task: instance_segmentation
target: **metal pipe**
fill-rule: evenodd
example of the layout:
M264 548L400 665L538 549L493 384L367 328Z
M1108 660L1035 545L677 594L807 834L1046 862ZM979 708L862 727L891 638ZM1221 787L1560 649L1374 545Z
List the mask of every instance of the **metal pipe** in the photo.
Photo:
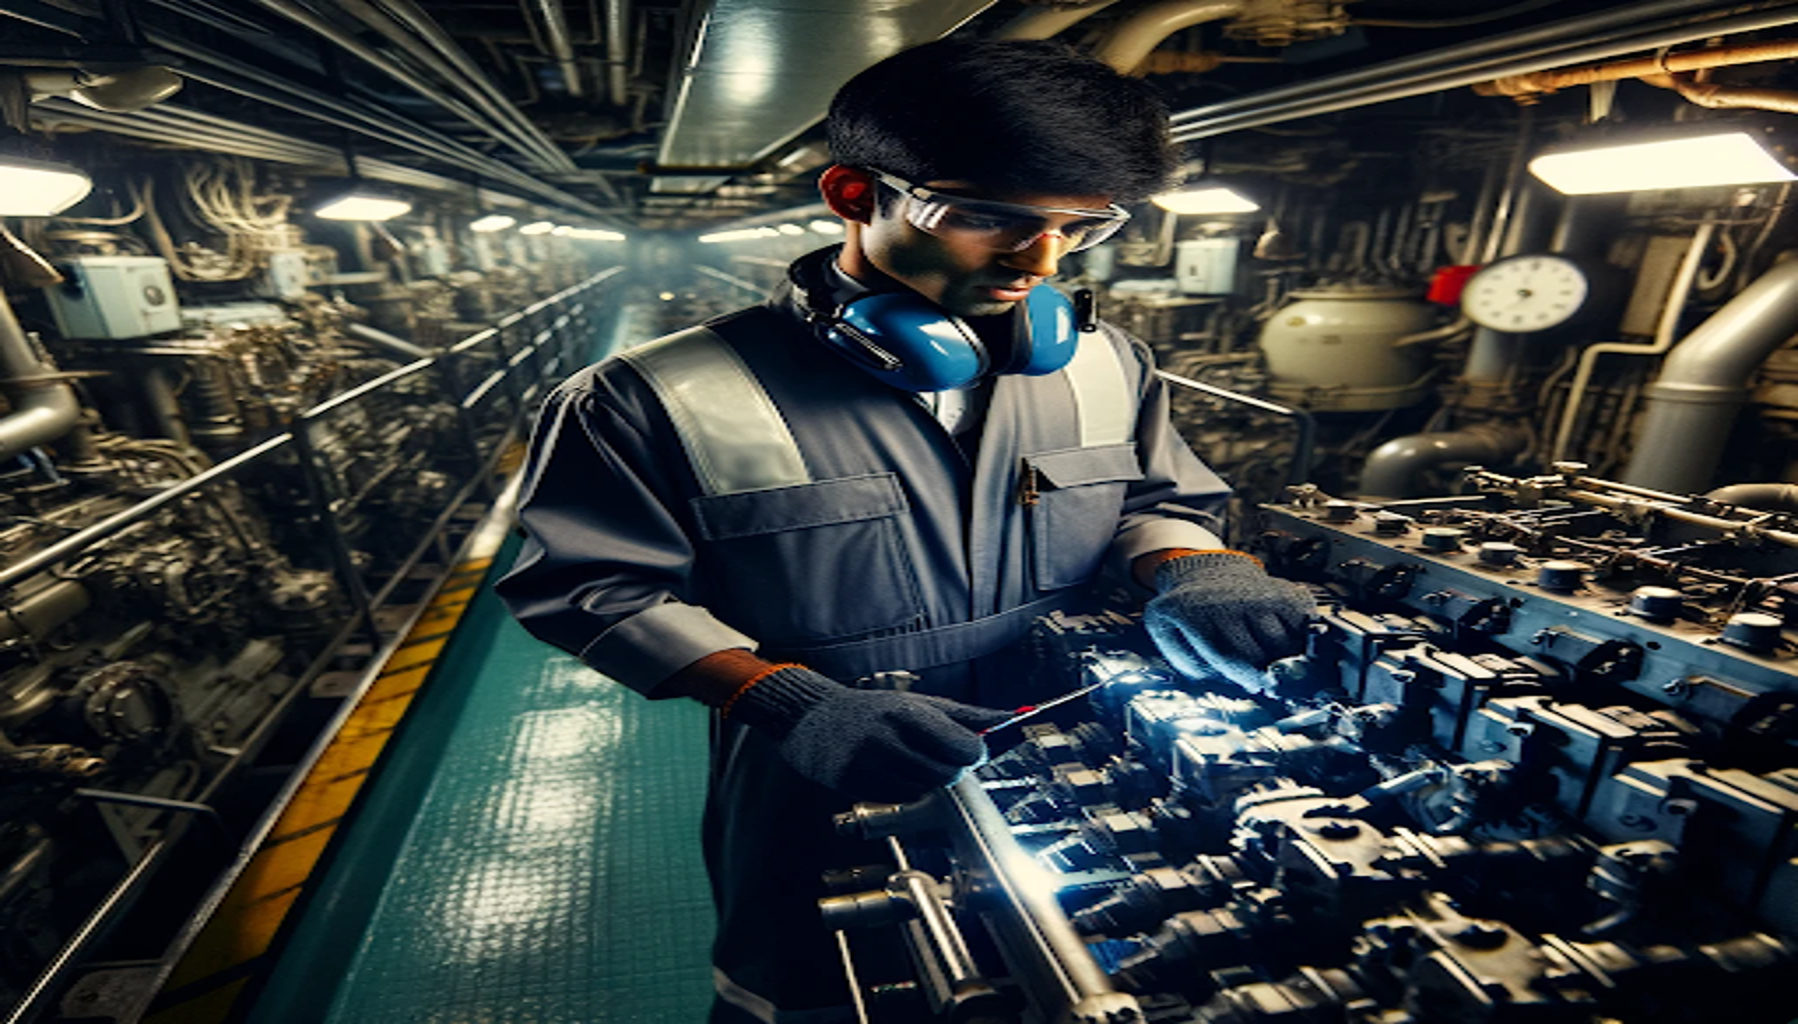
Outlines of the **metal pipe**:
M1246 0L1162 0L1135 13L1113 30L1094 52L1093 56L1124 74L1133 72L1161 42L1174 33L1190 26L1239 16L1247 6Z
M429 357L433 353L429 349L365 324L351 323L344 327L345 333L375 345L390 352L412 360Z
M1417 479L1424 470L1449 462L1463 462L1479 464L1504 463L1522 451L1528 444L1527 434L1520 427L1497 423L1476 425L1460 431L1411 435L1390 440L1376 449L1364 463L1358 489L1362 500L1400 499L1417 497Z
M1715 228L1714 222L1708 217L1696 230L1672 282L1651 342L1645 346L1620 343L1599 343L1588 346L1581 354L1576 373L1570 385L1550 454L1550 463L1566 459L1586 389L1600 357L1609 354L1656 356L1663 354L1672 347L1677 326Z
M1638 444L1622 477L1625 482L1686 494L1703 489L1713 474L1738 410L1747 400L1750 374L1798 329L1798 258L1776 263L1673 348L1648 392L1648 405Z
M1032 962L1018 967L1041 975L1041 995L1057 994L1063 1004L1043 1007L1052 1019L1080 1021L1141 1020L1143 1011L1135 997L1118 991L1068 919L1052 890L1035 877L1042 870L1011 834L1010 827L974 776L965 774L947 790L948 815L960 841L973 847L971 862L990 867L990 897L1008 904L1009 913L992 915L994 926L1019 932L1006 937L1017 942L1016 953L1033 952Z
M558 173L577 169L573 161L503 95L429 15L408 0L385 0L379 7L367 0L337 0L338 6L397 45L451 85L503 130L510 143L541 169Z
M604 0L605 43L607 56L607 79L611 100L615 105L622 106L628 102L630 71L630 44L627 38L631 19L629 0Z
M1579 37L1609 30L1630 30L1650 18L1693 13L1722 6L1717 0L1658 0L1654 2L1634 3L1600 12L1543 24L1462 44L1437 49L1353 71L1306 81L1212 104L1172 116L1176 125L1236 112L1261 109L1269 105L1307 97L1326 96L1343 89L1363 84L1384 82L1403 74L1426 72L1537 45L1564 44Z
M544 30L547 49L558 65L564 78L568 94L572 97L579 97L584 94L572 40L561 0L531 0Z
M1761 510L1772 510L1798 513L1798 484L1786 483L1740 483L1717 488L1707 493L1705 497L1715 501Z
M1318 81L1330 84L1334 90L1287 102L1269 103L1238 113L1209 116L1210 106L1182 113L1172 136L1175 142L1186 142L1248 128L1329 113L1467 86L1502 75L1525 73L1677 44L1721 34L1755 31L1798 22L1798 13L1788 6L1772 11L1764 10L1694 22L1688 18L1616 29L1585 39L1564 40L1445 71L1434 67L1414 74L1396 75L1384 64L1369 70L1376 75L1371 84L1340 88L1338 75Z
M1518 97L1601 82L1685 72L1750 63L1798 59L1798 40L1774 41L1644 57L1581 68L1572 68L1505 77L1474 85L1474 91L1482 95Z
M8 460L33 448L56 441L70 431L79 422L81 406L69 381L55 376L55 368L40 360L4 293L0 291L0 390L7 398L12 410L0 421L0 459Z
M1730 86L1711 83L1697 83L1675 76L1674 87L1681 97L1697 105L1714 109L1756 109L1787 113L1798 113L1798 92L1763 88Z
M995 37L1005 39L1039 40L1052 37L1092 15L1114 4L1119 0L1090 0L1086 3L1063 6L1040 6L1023 11L997 30Z

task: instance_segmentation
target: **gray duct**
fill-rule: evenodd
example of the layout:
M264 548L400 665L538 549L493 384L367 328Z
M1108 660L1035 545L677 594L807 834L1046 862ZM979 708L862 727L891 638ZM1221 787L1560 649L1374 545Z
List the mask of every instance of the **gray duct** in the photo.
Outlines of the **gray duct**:
M55 368L46 365L38 358L4 294L0 292L0 386L11 406L11 412L0 420L0 459L8 460L35 447L55 441L75 426L79 418L80 406L72 386L65 380L51 378Z
M1529 438L1521 428L1495 423L1476 425L1460 431L1412 435L1388 441L1373 452L1364 465L1359 485L1359 494L1363 500L1397 499L1418 497L1419 478L1425 470L1443 464L1457 462L1473 465L1503 465L1526 447Z
M1648 389L1648 406L1641 434L1622 477L1629 484L1675 493L1691 493L1705 489L1723 452L1736 415L1748 398L1750 377L1757 367L1798 330L1798 258L1779 262L1700 325L1669 353L1655 382Z

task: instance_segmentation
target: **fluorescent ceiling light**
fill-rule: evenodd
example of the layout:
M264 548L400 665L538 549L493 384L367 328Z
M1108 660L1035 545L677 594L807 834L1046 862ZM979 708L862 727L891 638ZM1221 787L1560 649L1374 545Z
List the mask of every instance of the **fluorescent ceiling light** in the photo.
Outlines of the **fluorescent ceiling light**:
M21 216L34 217L51 216L69 208L87 196L92 186L91 180L81 171L65 165L22 158L0 157L0 216Z
M761 226L716 232L699 236L698 241L705 243L716 243L738 241L757 238L780 237L782 232L773 227Z
M831 235L843 234L845 230L841 222L832 220L817 219L809 222L809 226L812 231L822 234Z
M797 224L786 223L788 224L782 224L777 227L778 232L783 235L794 236L803 235L805 232L805 228Z
M471 231L482 233L487 233L503 230L516 224L516 218L508 215L494 214L479 218L468 225Z
M1260 206L1227 187L1211 186L1206 187L1182 189L1152 197L1152 202L1163 209L1176 214L1222 214L1255 212Z
M409 212L411 208L411 202L385 195L361 191L353 191L334 198L314 210L314 215L323 219L350 221L385 221Z
M539 235L548 233L554 230L557 225L548 221L538 221L525 225L518 229L520 234L529 235Z
M626 240L627 236L620 232L604 229L574 227L567 231L567 237L585 240L608 241L621 241Z
M1735 131L1668 140L1632 143L1543 154L1530 161L1529 168L1534 175L1563 194L1580 195L1707 186L1747 184L1798 180L1798 178L1746 132Z
M552 229L551 234L560 237L565 237L570 235L576 229L567 225L557 225Z

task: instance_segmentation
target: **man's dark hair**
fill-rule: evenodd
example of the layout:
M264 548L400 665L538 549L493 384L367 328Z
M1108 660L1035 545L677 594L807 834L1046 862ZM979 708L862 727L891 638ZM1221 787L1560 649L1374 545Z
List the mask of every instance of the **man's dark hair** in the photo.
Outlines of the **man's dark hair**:
M987 189L1071 195L1107 195L1119 202L1134 202L1165 188L1178 162L1168 139L1168 111L1153 87L1054 41L976 39L938 41L904 51L861 72L837 91L825 123L833 158L839 164L882 170L917 183L935 180L967 181Z

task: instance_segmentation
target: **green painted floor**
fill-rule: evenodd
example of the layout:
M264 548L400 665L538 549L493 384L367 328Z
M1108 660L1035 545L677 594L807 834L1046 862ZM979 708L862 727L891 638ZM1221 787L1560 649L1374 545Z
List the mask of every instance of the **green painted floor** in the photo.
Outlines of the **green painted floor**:
M381 765L321 887L314 892L249 1020L254 1024L627 1024L703 1022L712 992L707 950L713 922L698 846L706 764L706 712L691 702L649 702L525 634L484 586ZM510 565L518 542L513 537L494 564Z

